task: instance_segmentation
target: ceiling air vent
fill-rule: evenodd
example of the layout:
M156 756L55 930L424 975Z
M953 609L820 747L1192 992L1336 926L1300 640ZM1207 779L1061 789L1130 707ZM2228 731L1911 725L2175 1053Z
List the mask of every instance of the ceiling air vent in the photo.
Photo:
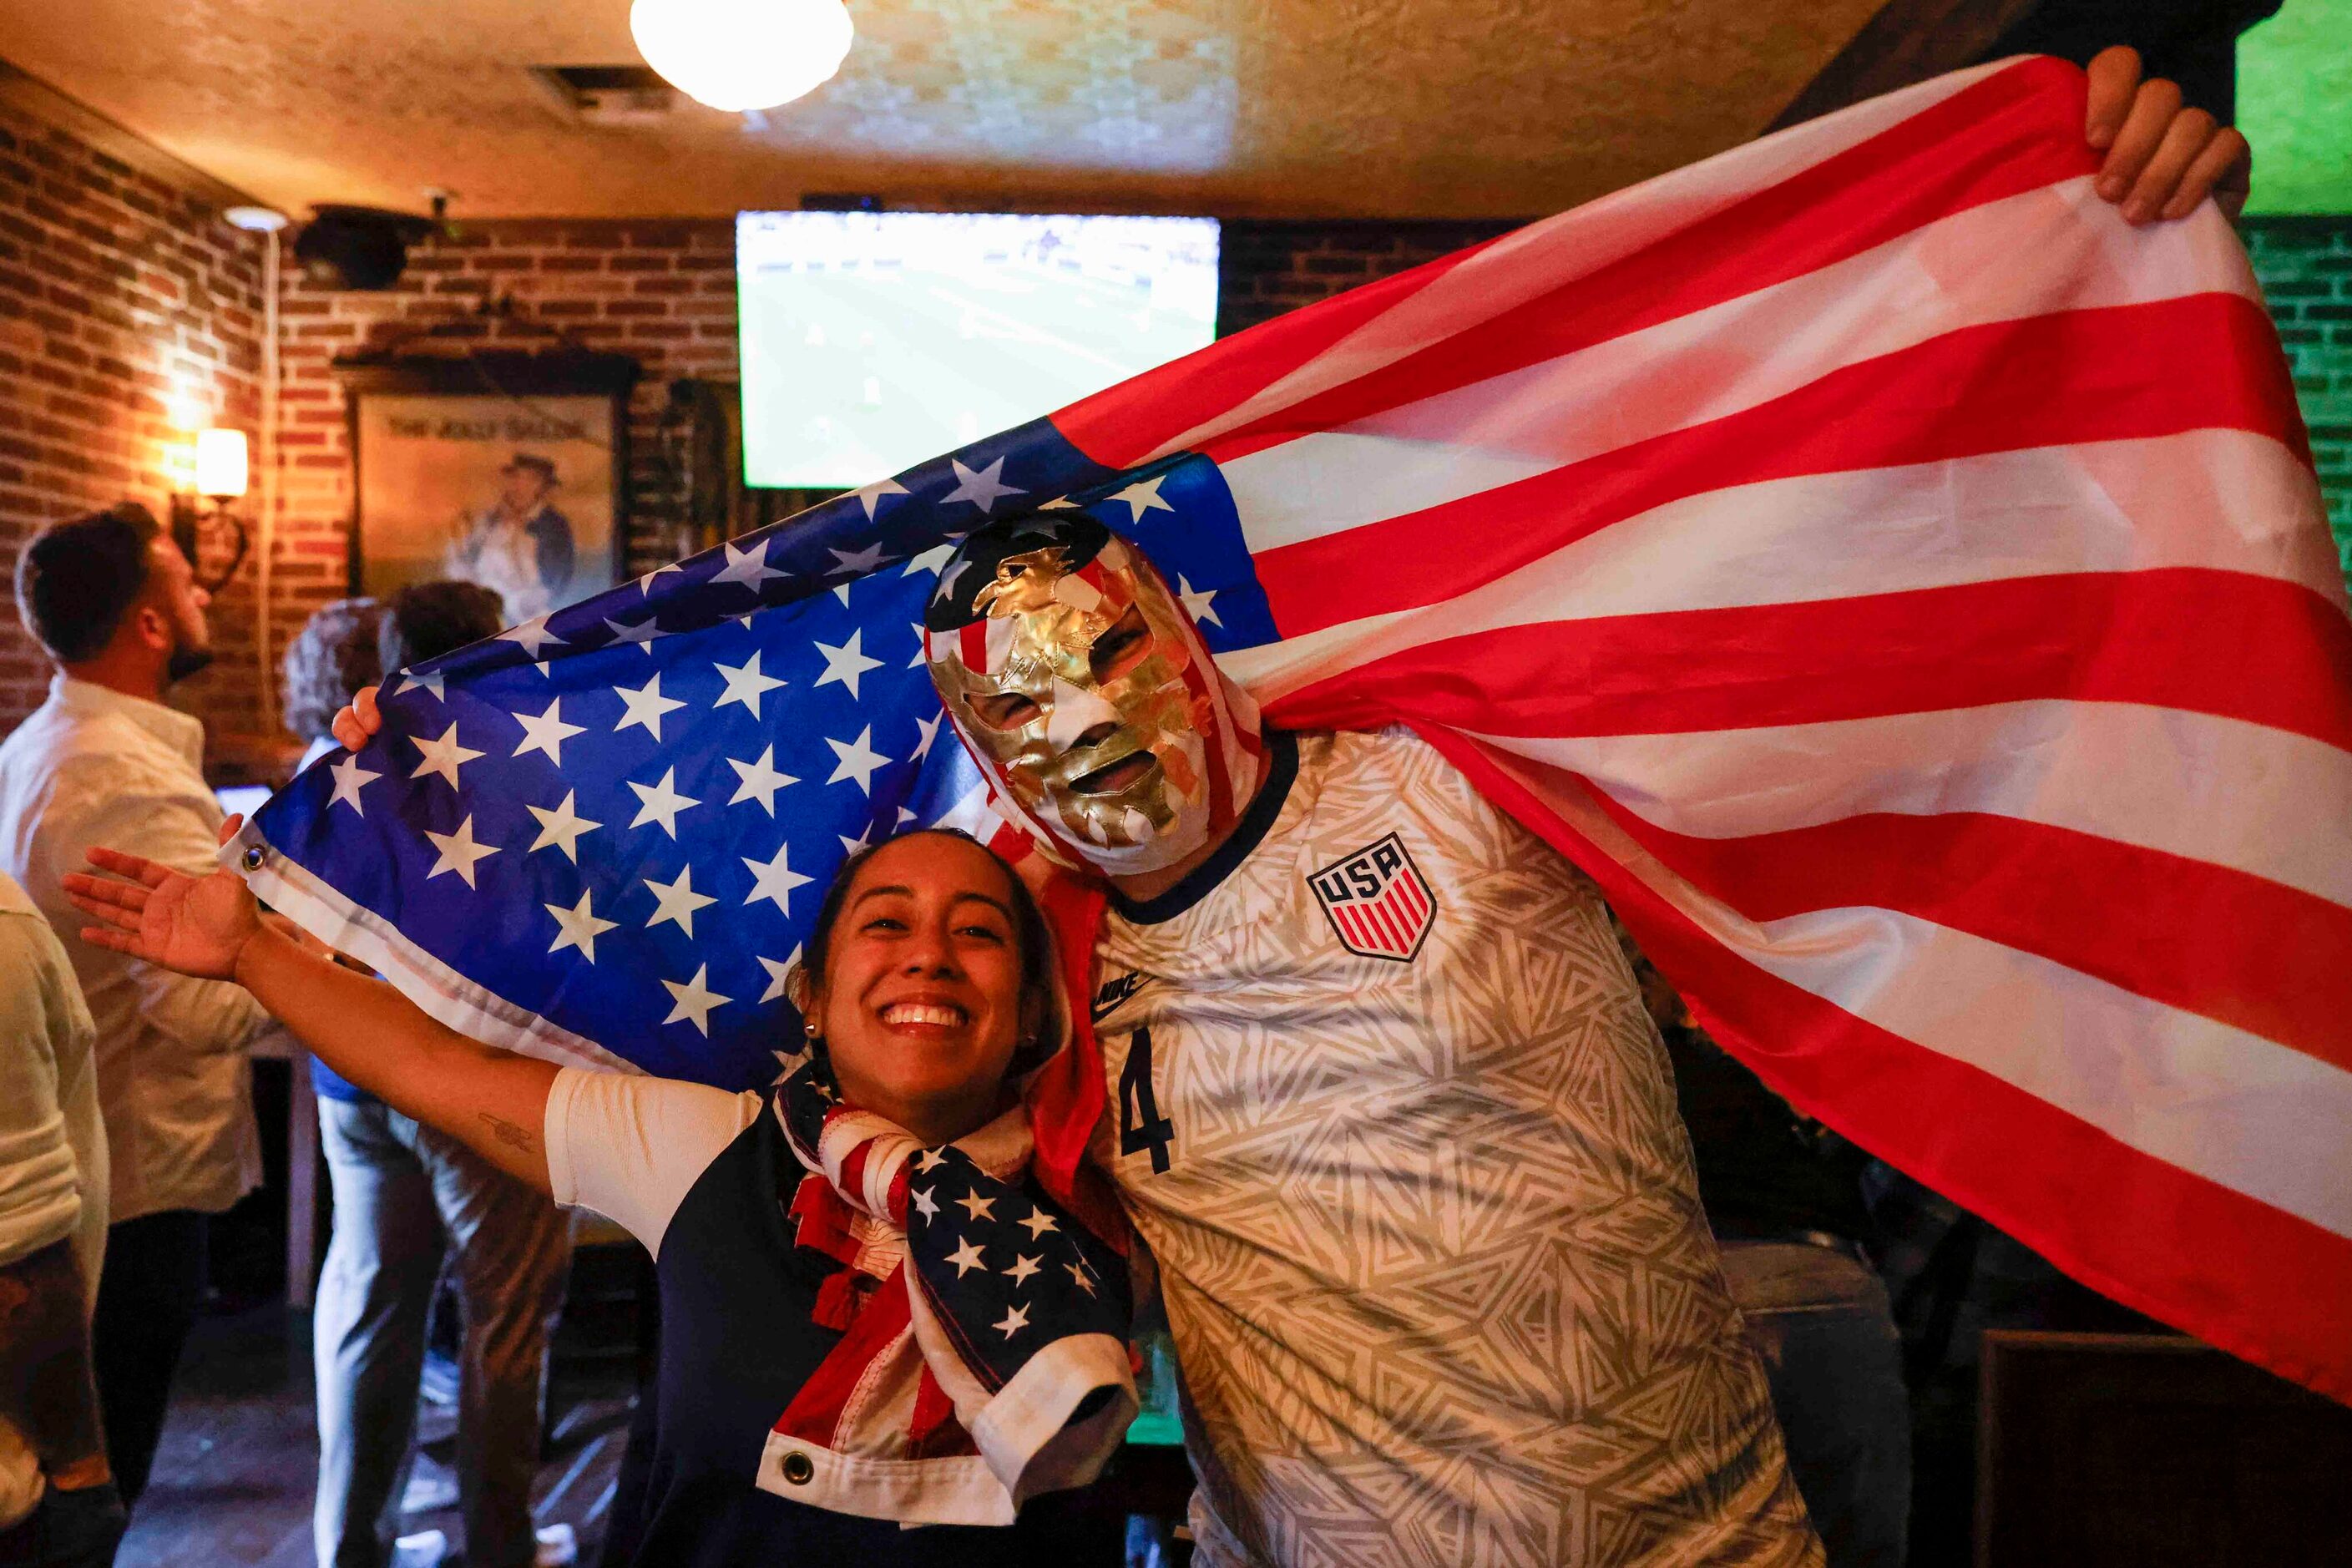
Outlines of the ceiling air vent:
M542 66L529 68L532 77L566 116L584 123L605 125L640 125L662 121L673 112L680 98L676 89L649 68L640 64L601 66Z

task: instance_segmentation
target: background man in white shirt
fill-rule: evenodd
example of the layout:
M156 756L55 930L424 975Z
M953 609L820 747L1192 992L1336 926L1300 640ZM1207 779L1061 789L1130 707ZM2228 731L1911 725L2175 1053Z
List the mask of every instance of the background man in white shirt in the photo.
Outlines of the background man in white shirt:
M188 979L80 941L81 918L65 902L59 883L95 844L122 847L197 875L211 870L222 812L202 776L203 728L195 719L163 706L166 688L210 661L205 595L178 547L143 508L129 505L48 527L25 548L16 574L18 613L58 666L47 700L0 748L0 869L22 883L63 941L95 1024L98 1094L111 1161L111 1220L92 1330L97 1379L113 1474L127 1503L136 1501L160 1436L173 1374L204 1286L207 1220L258 1184L260 1170L247 1048L267 1015L237 986Z
M92 1054L93 1027L66 953L37 908L13 880L0 875L0 1562L66 1566L110 1563L123 1523L121 1505L110 1481L91 1371L89 1317L103 1251L108 1211L108 1157L99 1114Z

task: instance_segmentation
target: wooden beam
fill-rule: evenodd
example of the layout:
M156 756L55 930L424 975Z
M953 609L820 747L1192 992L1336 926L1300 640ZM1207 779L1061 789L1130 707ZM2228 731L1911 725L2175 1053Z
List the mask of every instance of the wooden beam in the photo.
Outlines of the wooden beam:
M2002 34L2034 13L2042 0L1888 0L1855 36L1789 103L1765 130L1769 133L1978 61Z
M0 58L0 104L11 105L47 123L62 130L107 154L215 208L264 205L252 195L189 163L54 87Z

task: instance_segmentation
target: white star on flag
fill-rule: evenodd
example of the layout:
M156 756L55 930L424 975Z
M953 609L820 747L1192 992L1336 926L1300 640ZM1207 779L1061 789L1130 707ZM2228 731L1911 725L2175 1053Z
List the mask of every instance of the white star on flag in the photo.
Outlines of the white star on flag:
M910 668L923 668L928 663L928 655L925 644L925 628L920 622L910 623L915 635L915 653L907 667Z
M551 810L535 805L526 806L539 822L541 832L530 849L535 851L551 846L560 847L572 863L578 864L577 841L584 834L600 828L602 824L576 815L574 809L575 791L568 791L562 804Z
M701 1034L708 1037L708 1015L733 999L706 988L707 964L699 965L691 980L682 984L664 979L661 983L672 995L674 1006L663 1021L665 1025L689 1019Z
M774 795L777 790L800 781L793 776L775 769L772 765L773 748L772 743L765 748L757 761L749 763L730 758L726 759L738 774L740 782L729 805L738 804L755 798L772 818L774 812Z
M765 898L774 903L788 918L790 914L789 898L793 890L812 881L811 878L793 872L788 865L789 846L782 844L771 861L761 862L748 857L741 858L745 867L754 873L755 885L744 900L746 907Z
M837 563L828 574L847 574L853 576L861 576L875 571L889 557L883 545L876 544L863 551L846 552L830 548L828 552L835 558Z
M1002 1272L1016 1284L1024 1283L1030 1276L1040 1270L1040 1259L1018 1255L1014 1264Z
M791 954L782 962L760 955L758 961L769 977L769 984L759 999L762 1004L785 998L785 984L793 967L799 963L802 948L797 943Z
M457 723L453 721L442 736L430 740L415 737L410 738L424 757L410 776L418 779L429 773L440 776L454 789L459 789L458 769L466 763L480 757L483 752L464 746L458 742Z
M761 700L765 692L787 685L784 679L763 676L761 667L761 654L755 650L742 666L730 666L714 661L714 667L724 678L726 688L713 704L713 710L732 701L742 706L756 719L760 716Z
M832 784L854 777L866 795L871 795L871 775L893 760L870 749L872 727L868 724L855 742L847 743L826 737L826 743L837 753L838 765L826 783Z
M958 459L950 458L951 468L960 483L941 499L942 505L966 501L977 505L984 515L992 514L993 506L1000 499L1022 493L1019 489L1002 483L1001 477L1005 459L1000 457L977 473Z
M927 1220L936 1218L939 1207L929 1189L914 1189L909 1187L909 1198L915 1209Z
M446 677L442 672L423 672L403 671L401 683L392 695L397 696L413 689L425 689L437 700L446 700L444 687Z
M546 630L549 614L543 614L499 634L499 639L516 642L523 647L528 657L535 662L540 661L540 649L547 644L564 645L565 639L555 637Z
M824 658L826 668L814 684L818 687L830 683L845 684L854 700L859 698L859 679L864 672L882 667L882 662L866 657L862 650L862 631L861 627L855 630L845 644L837 647L818 641L814 645Z
M919 572L928 572L937 576L957 547L953 542L944 542L912 555L906 563L902 576L911 576Z
M697 910L717 901L715 898L696 892L691 886L691 864L682 868L679 878L674 882L665 884L648 876L644 885L657 898L657 909L646 923L648 930L667 921L677 922L689 938L693 935L693 917Z
M1040 1210L1034 1208L1029 1216L1016 1223L1028 1229L1034 1239L1057 1229L1056 1222Z
M915 1167L918 1171L927 1173L947 1163L945 1155L936 1149L925 1149L915 1157Z
M766 580L785 577L791 574L765 564L768 542L764 542L749 549L739 549L731 543L725 544L726 565L709 579L710 584L730 583L739 584L757 593Z
M1169 476L1164 474L1151 479L1139 481L1106 498L1107 501L1122 502L1129 506L1132 522L1139 521L1145 513L1152 510L1166 510L1175 514L1176 509L1160 495L1160 488Z
M1082 1265L1071 1264L1064 1266L1071 1274L1075 1282L1090 1297L1096 1293L1092 1277Z
M960 1248L944 1260L957 1266L959 1279L972 1268L983 1268L982 1250L972 1243L970 1237L961 1238Z
M651 641L667 635L657 626L653 616L641 622L626 624L608 618L604 622L614 634L613 641L604 646L609 647L630 644L637 645L649 659L653 657Z
M909 760L918 763L923 761L935 742L944 713L926 720L919 717L916 721L920 739Z
M1195 591L1191 589L1188 580L1180 573L1178 589L1178 595L1187 613L1196 622L1222 626L1222 623L1211 605L1219 590Z
M974 1221L985 1218L992 1219L992 1205L994 1199L980 1197L976 1191L956 1201L959 1206L964 1207Z
M1027 1306L1009 1307L1006 1318L991 1326L1003 1332L1008 1341L1014 1332L1028 1326L1027 1318Z
M330 766L334 781L330 807L338 803L347 805L358 815L364 816L364 809L360 797L360 791L366 784L381 777L382 773L361 767L358 756L352 756Z
M659 783L650 786L628 780L628 786L639 795L641 808L630 825L633 828L657 820L670 838L676 840L676 817L683 810L700 804L699 800L678 794L674 788L675 770L672 766Z
M441 834L427 830L425 835L436 847L436 860L427 874L427 879L448 871L456 871L470 889L475 887L476 864L481 859L499 851L497 847L481 845L473 837L472 818L468 813L455 834Z
M534 750L543 752L558 767L562 766L560 747L562 741L585 731L585 727L571 724L560 717L561 697L552 700L545 711L535 716L520 712L511 715L523 728L524 737L512 754L517 757Z
M662 574L681 571L681 567L675 562L658 566L636 579L642 595L649 596L655 581Z
M568 909L554 902L542 905L556 921L560 929L558 936L548 951L550 955L569 946L580 951L588 963L594 963L594 940L602 932L616 928L616 922L594 915L591 903L591 893L584 888L576 905Z
M644 687L636 689L617 686L613 689L625 702L625 713L614 727L615 733L632 725L643 725L657 742L661 738L661 720L665 714L686 706L685 702L663 697L660 690L660 676L656 672Z
M910 492L893 479L885 478L860 488L851 493L863 506L866 521L872 521L883 498L893 495L905 496Z

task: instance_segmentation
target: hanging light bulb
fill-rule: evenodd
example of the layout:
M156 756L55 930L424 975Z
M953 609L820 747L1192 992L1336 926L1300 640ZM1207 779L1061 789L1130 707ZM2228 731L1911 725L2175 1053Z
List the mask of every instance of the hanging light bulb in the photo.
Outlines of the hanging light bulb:
M853 23L842 0L635 0L630 12L631 32L647 64L667 80L694 100L722 111L745 111L772 108L805 95L836 74L855 36Z

